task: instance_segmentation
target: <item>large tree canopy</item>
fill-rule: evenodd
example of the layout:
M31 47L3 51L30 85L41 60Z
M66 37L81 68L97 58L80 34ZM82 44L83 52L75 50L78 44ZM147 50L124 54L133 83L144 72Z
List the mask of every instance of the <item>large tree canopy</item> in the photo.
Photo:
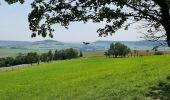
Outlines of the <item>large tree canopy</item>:
M107 23L105 27L97 30L99 34L99 36L104 36L111 35L119 29L123 27L126 29L132 24L138 22L143 21L147 22L146 24L147 28L146 28L148 33L146 37L157 39L166 39L169 46L170 46L170 1L168 0L34 0L32 4L32 11L29 15L29 19L28 17L30 29L33 32L32 37L35 37L37 34L42 36L45 37L48 35L51 37L53 37L52 33L54 30L51 25L58 24L67 28L71 22L79 22L81 21L85 23L89 21L91 21L95 23L105 22ZM164 33L160 36L154 36L155 33L159 32L163 29ZM24 0L5 0L8 1L18 1L22 2Z
M25 0L5 0L8 4L12 4L17 2L24 3Z

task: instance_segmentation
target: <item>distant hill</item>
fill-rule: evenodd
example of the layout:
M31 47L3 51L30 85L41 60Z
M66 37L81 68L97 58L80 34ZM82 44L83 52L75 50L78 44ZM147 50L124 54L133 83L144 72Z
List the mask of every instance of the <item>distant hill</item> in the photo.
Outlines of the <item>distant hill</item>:
M92 43L97 44L110 44L114 42L115 41L105 41L99 40Z
M151 46L156 45L158 44L156 42L146 41L147 40L139 41L103 41L99 40L99 41L92 42L95 44L109 44L117 42L119 42L129 45L153 45Z
M29 44L32 42L24 41L10 41L4 40L0 40L0 47L3 48L17 47L21 47Z
M104 41L98 40L100 41L96 41L91 44L101 46L106 46L107 44L107 46L111 44L111 43L120 42L126 45L132 49L143 50L151 50L154 46L161 45L158 43L163 41L154 42L145 40L141 41ZM163 47L158 48L161 50L169 50L169 47L167 46Z
M72 48L83 51L103 51L108 50L109 47L111 43L114 43L119 41L105 41L100 40L93 42L88 45L84 45L84 44L80 42L78 43L64 42L53 40L47 40L31 42L27 41L8 41L0 40L0 48L8 48L15 49L20 48L20 49L24 48L25 49L44 50L48 50L63 49ZM132 49L141 50L151 50L155 45L159 45L159 44L155 42L145 41L120 41L122 43L126 45ZM160 50L169 50L169 47L161 47Z
M31 43L35 45L38 44L52 44L59 45L63 45L65 44L59 41L51 40L44 40L42 41L38 41Z

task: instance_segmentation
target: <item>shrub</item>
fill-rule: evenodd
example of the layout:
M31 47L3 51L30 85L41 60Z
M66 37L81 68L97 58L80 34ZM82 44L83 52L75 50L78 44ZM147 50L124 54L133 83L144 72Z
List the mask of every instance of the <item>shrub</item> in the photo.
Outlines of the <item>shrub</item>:
M125 45L119 42L114 43L116 44L112 43L110 46L110 50L109 48L108 53L114 57L117 57L115 58L120 57L124 57L129 54L130 50L130 48L129 48Z
M78 57L78 52L72 48L68 49L65 50L66 59L69 59Z
M79 56L79 57L83 57L83 54L81 50Z
M157 51L153 54L156 55L164 55L164 53L160 51Z
M20 54L22 53L18 54L15 58L12 57L0 58L0 67L7 67L15 65L25 64L29 64L38 63L38 65L40 61L44 62L48 62L54 60L59 60L70 59L78 57L78 51L75 50L71 48L70 49L62 50L56 50L54 54L53 54L51 50L47 53L43 53L40 55L37 54L37 52L30 52L26 54Z
M39 62L39 58L37 52L31 52L27 54L26 57L26 62L27 64L38 63Z
M40 60L43 62L49 62L49 60L48 53L44 53L42 54L41 55Z
M78 51L73 49L74 48L69 48L71 49L61 50L58 51L57 49L54 54L54 58L55 60L59 60L70 59L78 57Z
M48 60L51 61L53 60L53 54L51 50L48 52Z

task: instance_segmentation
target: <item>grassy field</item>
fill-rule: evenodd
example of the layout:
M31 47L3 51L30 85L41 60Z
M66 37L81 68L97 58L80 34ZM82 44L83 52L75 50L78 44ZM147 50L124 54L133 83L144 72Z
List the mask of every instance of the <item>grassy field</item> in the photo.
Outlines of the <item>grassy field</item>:
M103 57L83 58L76 59L63 61L58 61L47 64L35 65L34 66L21 69L16 69L12 71L6 71L8 72L0 71L0 100L145 100L151 98L146 97L146 94L149 93L151 87L158 84L160 80L165 80L168 75L170 75L170 55L165 55L163 56L150 56L146 57L126 58L111 59L107 59Z
M106 51L94 51L96 52L92 51L88 51L90 52L83 52L83 57L88 57L86 58L93 57L104 57L104 52Z
M0 48L0 58L3 57L14 57L18 55L20 53L27 54L25 53L31 52L35 52L39 53L39 54L48 52L50 49L49 50L47 49L35 49L37 48L31 49L22 49L16 48L18 49L6 48ZM87 52L83 52L83 56L86 57L104 57L104 52L106 51L85 51ZM149 50L149 52L146 52L146 50L139 50L138 52L138 56L154 55L155 51ZM163 52L165 54L170 54L170 51L160 51ZM134 56L134 52L132 49L132 53ZM130 56L131 56L130 52L129 55ZM54 54L54 49L53 52Z
M18 55L20 53L27 54L25 53L31 52L35 52L39 53L39 54L48 52L50 50L46 49L18 49L4 48L0 48L0 57L14 57ZM96 52L92 51L94 52L83 52L84 57L99 57L104 56L104 51L94 51ZM53 51L54 53L54 50Z
M14 57L18 55L19 53L23 53L24 54L30 52L35 52L42 53L50 51L48 50L34 49L18 49L4 48L0 48L0 57Z

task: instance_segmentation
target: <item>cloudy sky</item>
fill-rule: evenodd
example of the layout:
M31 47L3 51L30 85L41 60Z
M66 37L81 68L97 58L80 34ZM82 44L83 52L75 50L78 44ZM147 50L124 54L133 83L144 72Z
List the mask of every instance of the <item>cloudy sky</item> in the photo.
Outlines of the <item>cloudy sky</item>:
M39 36L35 38L31 38L31 32L29 29L28 18L28 14L31 10L30 4L32 0L28 0L22 5L18 3L11 5L6 4L4 1L0 1L1 5L0 6L0 40L9 40L28 41L33 41L49 39L47 36L47 38L43 38ZM103 27L104 27L104 23L97 24L89 23L85 24L77 22L75 22L70 25L68 30L64 29L64 28L57 25L55 27L54 37L53 40L66 41L68 42L69 41L75 42L80 41L90 41L88 42L99 40L103 40L122 41L131 41L142 40L139 38L141 34L132 26L128 31L123 30L123 29L118 31L112 36L104 37L102 38L98 37L98 33L96 31L98 28Z

